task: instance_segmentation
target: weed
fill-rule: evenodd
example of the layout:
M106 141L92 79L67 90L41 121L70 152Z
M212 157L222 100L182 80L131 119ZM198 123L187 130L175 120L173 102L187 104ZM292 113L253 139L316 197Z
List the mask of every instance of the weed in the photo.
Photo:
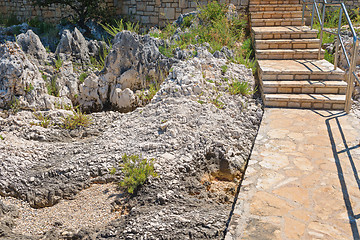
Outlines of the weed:
M207 102L200 100L196 101L201 104L205 104Z
M0 140L4 140L5 139L1 134L0 136Z
M91 56L90 59L90 63L91 61L92 66L99 70L102 70L105 66L105 60L109 53L112 48L112 45L110 41L108 41L109 48L104 47L106 46L101 47L99 54L99 58L98 60L94 57Z
M229 84L228 91L229 89L230 94L235 95L236 95L240 94L244 96L248 96L253 94L257 91L256 87L253 91L249 83L245 81L242 82L238 81L233 81L233 82Z
M330 53L326 50L325 49L324 59L333 64L334 64L334 55Z
M89 74L87 73L81 73L79 77L79 82L82 84L85 80Z
M132 194L137 191L139 187L145 183L149 176L157 177L158 176L154 169L154 163L155 159L151 159L149 160L138 155L130 155L124 154L122 158L122 164L119 164L122 172L125 175L123 180L120 182L120 186L126 189L128 193ZM114 167L110 172L111 174L115 174L116 170Z
M40 121L40 123L34 123L32 122L29 124L34 125L40 126L44 128L48 128L51 124L50 119L50 117L45 117L42 113L38 113L34 112L33 115L36 119Z
M24 90L27 94L31 92L33 89L34 91L34 88L32 84L31 83L27 85L24 89Z
M16 15L12 14L10 15L6 18L5 17L4 23L6 27L11 27L9 26L17 25L21 23L18 19Z
M126 22L124 25L123 19L119 20L115 20L115 25L111 25L107 23L105 25L100 23L100 24L107 33L114 37L120 32L121 32L124 30L126 30L137 33L139 32L140 27L138 23L134 24L136 23Z
M62 124L59 126L62 128L70 130L73 130L80 127L88 127L92 122L91 118L87 115L83 113L78 109L76 110L72 110L73 114L62 118Z
M62 66L63 65L63 61L58 55L55 61L55 70L58 72Z
M55 77L51 78L50 82L47 82L47 90L49 95L52 95L56 97L59 97L59 90L57 86L56 79L57 81L57 76L53 76ZM46 77L46 79L47 79L46 75L42 75Z
M227 65L223 65L222 67L221 65L221 71L223 75L225 74L228 68L228 66Z
M12 100L11 104L10 105L10 112L13 114L15 114L19 112L20 110L20 102L18 98L14 97Z
M211 104L212 103L219 109L223 109L225 108L225 104L218 99L222 96L220 95L217 96L217 97L211 100Z

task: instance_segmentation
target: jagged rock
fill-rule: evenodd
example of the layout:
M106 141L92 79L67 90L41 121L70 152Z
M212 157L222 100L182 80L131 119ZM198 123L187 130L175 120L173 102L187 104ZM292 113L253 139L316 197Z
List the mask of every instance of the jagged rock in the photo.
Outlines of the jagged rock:
M79 85L79 95L77 99L78 103L81 105L84 110L88 111L92 110L95 111L99 111L103 109L103 103L100 99L99 92L99 77L94 74L91 74L85 79L83 83Z
M16 43L8 42L5 44L1 44L0 47L0 107L3 108L9 107L9 104L17 98L21 107L21 108L30 109L34 108L39 109L47 109L48 107L44 101L45 87L45 83L40 74L37 66L31 63L19 46Z
M100 88L99 92L100 98L103 103L109 101L115 109L133 109L134 101L134 92L137 90L148 87L151 82L149 79L160 81L161 76L164 76L169 70L172 64L175 60L164 57L159 51L158 47L163 43L161 41L151 37L149 35L143 36L138 35L129 31L123 31L115 37L112 51L109 54L106 60L105 67L100 76ZM118 99L125 96L126 100ZM125 103L131 104L125 107Z
M90 62L89 55L88 43L84 37L81 33L76 27L72 33L68 30L64 30L61 37L60 41L55 53L56 55L65 54L71 55L76 59L82 62L83 63L88 63Z
M41 42L40 38L31 30L28 30L24 35L24 33L17 36L16 40L24 52L34 57L39 60L45 60L47 56L47 53L45 48Z

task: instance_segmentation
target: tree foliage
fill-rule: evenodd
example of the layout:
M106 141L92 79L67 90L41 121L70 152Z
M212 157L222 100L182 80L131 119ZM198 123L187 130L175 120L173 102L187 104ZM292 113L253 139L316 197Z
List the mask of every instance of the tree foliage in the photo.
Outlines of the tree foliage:
M33 0L34 5L42 7L47 7L53 4L61 4L69 6L74 12L75 14L74 18L81 27L85 27L85 23L90 19L99 19L101 15L102 17L106 11L105 4L104 6L104 1L100 0Z

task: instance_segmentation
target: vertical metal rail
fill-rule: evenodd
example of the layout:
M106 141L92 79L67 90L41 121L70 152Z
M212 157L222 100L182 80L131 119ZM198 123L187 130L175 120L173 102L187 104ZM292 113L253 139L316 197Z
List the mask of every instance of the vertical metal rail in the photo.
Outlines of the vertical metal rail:
M359 48L359 41L358 39L345 5L343 2L339 3L327 3L327 0L322 0L318 2L315 0L313 0L312 7L311 25L311 29L313 28L315 15L316 14L321 27L320 32L320 42L319 46L318 59L321 59L321 54L323 35L324 31L330 34L336 35L337 39L336 40L334 66L334 70L336 70L338 66L339 54L340 45L345 57L348 68L346 75L347 88L346 95L345 110L348 114L351 108L352 98L352 94L354 89L354 85L355 79L360 83L360 81L355 74L356 65L358 52ZM339 21L338 26L337 32L332 32L324 29L325 22L326 6L335 6L340 7ZM345 16L353 36L353 44L352 51L351 60L349 59L341 34L342 19L345 14ZM306 4L305 0L303 0L303 14L302 23L304 23L305 9ZM318 7L318 3L322 3L322 14L321 16Z

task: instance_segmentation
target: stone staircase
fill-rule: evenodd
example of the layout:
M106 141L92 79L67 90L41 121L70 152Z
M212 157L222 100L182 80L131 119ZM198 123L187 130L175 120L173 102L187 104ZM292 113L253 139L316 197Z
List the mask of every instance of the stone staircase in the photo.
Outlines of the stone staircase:
M304 108L321 109L334 109L343 110L345 106L345 96L347 85L345 81L345 73L339 69L334 70L334 66L324 59L324 50L321 51L319 60L319 47L320 41L317 37L318 31L302 25L302 6L298 0L250 0L251 31L255 49L256 57L258 61L258 75L265 107L274 107Z

